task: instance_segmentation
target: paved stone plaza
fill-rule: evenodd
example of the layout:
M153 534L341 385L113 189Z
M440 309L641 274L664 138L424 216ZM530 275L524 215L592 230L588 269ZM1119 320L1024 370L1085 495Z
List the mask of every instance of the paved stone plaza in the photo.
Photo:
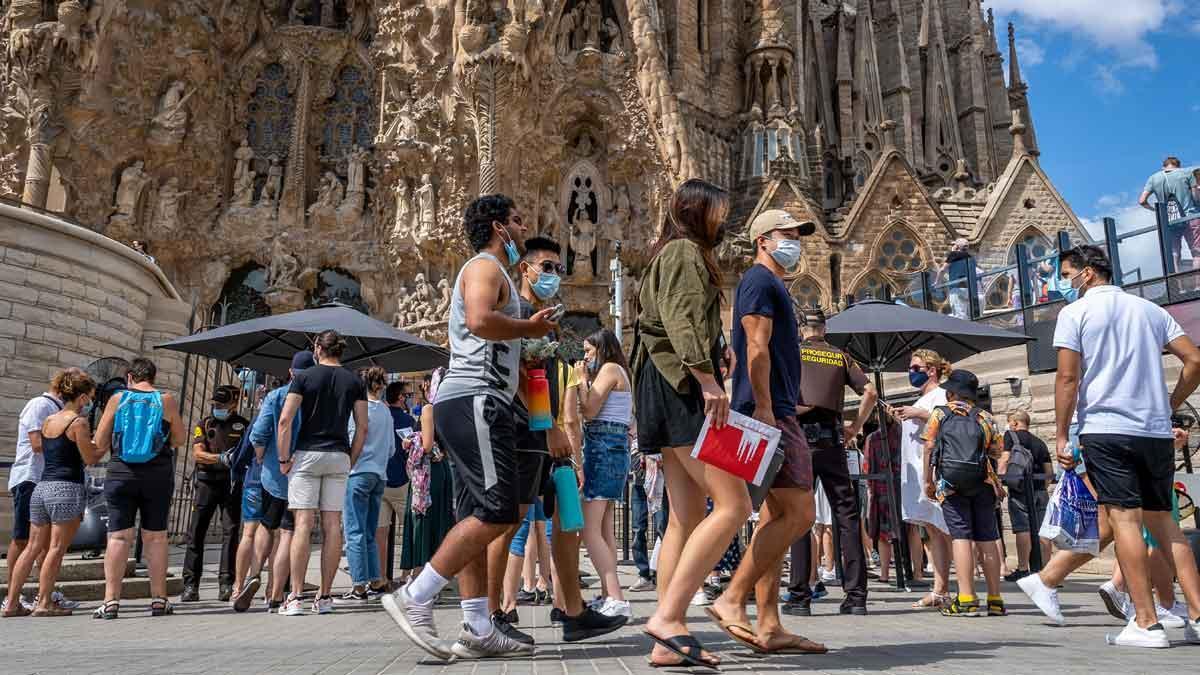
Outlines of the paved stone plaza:
M629 594L636 615L633 624L606 640L571 644L561 642L559 629L549 627L547 607L520 607L521 627L538 639L539 651L533 659L445 664L436 663L407 641L380 606L340 608L331 616L279 617L255 609L241 616L214 600L178 607L174 618L149 619L147 600L124 603L120 620L105 623L91 619L89 610L64 619L0 619L0 673L159 673L182 674L237 673L321 674L362 673L656 673L644 662L650 643L640 630L655 601L652 593ZM743 673L842 673L868 671L904 673L1003 673L1010 675L1051 672L1172 673L1193 672L1200 661L1200 647L1183 644L1180 632L1171 634L1175 647L1166 651L1130 650L1104 646L1104 632L1120 630L1118 623L1105 614L1095 590L1101 579L1083 576L1062 590L1068 628L1050 627L1013 584L1004 586L1012 614L1006 618L951 619L907 608L916 595L883 591L873 585L868 618L838 617L839 588L815 606L813 619L785 618L788 626L830 646L828 656L756 658L720 633L697 607L690 612L697 637L723 657L725 671ZM444 634L461 618L456 603L439 609L437 619ZM202 598L215 597L215 583L202 586Z

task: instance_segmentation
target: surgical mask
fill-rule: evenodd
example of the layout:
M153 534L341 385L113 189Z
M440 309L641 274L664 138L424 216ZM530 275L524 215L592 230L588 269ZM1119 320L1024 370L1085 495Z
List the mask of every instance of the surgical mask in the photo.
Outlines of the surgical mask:
M1082 296L1082 289L1074 286L1074 279L1079 278L1083 273L1082 271L1069 279L1067 288L1062 291L1062 295L1068 304L1075 302Z
M89 401L89 403L81 407L79 414L84 417L89 417L94 407L94 401Z
M921 389L929 380L930 376L925 371L910 371L909 376L910 384L915 388Z
M597 360L591 359L586 362L586 366L589 373L595 374L599 369L600 365Z
M222 420L227 419L229 415L229 411L225 409L215 408L212 410L214 419Z
M782 240L776 240L776 249L770 253L771 257L782 267L788 271L794 270L798 266L802 251L800 242L795 240L786 239Z
M541 300L546 300L555 296L559 290L561 279L558 275L551 273L543 272L539 272L538 279L531 286L533 293Z
M507 256L509 265L514 266L520 261L520 252L510 234L508 240L504 242L503 246ZM505 230L502 226L501 231Z

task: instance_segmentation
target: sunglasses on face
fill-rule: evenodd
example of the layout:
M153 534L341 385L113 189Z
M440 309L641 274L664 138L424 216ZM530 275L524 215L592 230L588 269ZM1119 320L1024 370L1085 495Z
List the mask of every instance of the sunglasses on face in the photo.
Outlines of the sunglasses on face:
M909 372L922 372L926 368L922 366L913 365L909 367Z
M550 260L543 260L535 269L539 267L542 272L555 274L562 276L566 274L566 267L561 263L557 263Z

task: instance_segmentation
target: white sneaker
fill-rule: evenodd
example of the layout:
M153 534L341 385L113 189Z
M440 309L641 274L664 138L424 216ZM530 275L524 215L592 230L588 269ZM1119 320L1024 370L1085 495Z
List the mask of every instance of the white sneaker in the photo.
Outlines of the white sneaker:
M328 614L334 612L334 604L331 596L326 596L324 597L319 597L314 599L311 610L315 614Z
M712 601L702 587L693 597L690 604L696 607L705 607L711 605Z
M278 610L278 614L284 616L300 616L306 614L301 598L293 595L288 598L282 607Z
M494 628L489 635L481 637L472 632L469 626L464 624L458 640L451 648L452 655L460 659L473 659L502 658L531 655L535 652L535 646L531 644L526 644L513 639L501 631Z
M631 592L639 592L652 591L656 590L656 584L653 580L639 576L638 580L627 589Z
M1113 617L1124 621L1129 619L1129 611L1132 610L1133 603L1129 601L1128 593L1120 592L1110 580L1101 585L1098 590L1101 598L1104 603L1107 610Z
M1200 619L1194 621L1189 620L1185 622L1184 629L1184 636L1186 641L1191 644L1200 644Z
M79 607L80 602L69 599L60 591L53 591L51 597L52 602L61 609L75 609Z
M1130 621L1122 631L1116 637L1111 634L1106 635L1106 643L1110 645L1129 647L1152 648L1160 649L1170 647L1170 643L1167 637L1166 632L1162 625L1156 624L1146 629L1139 627L1135 621Z
M828 570L819 565L818 570L820 582L829 583L833 582L837 579L835 570Z
M1184 628L1188 622L1186 618L1178 616L1171 610L1165 608L1160 605L1156 605L1156 609L1158 620L1166 629L1176 630Z
M428 653L444 661L452 661L455 657L451 647L439 638L434 620L433 609L433 602L424 605L414 601L408 593L406 586L394 592L383 596L381 602L387 612L408 638Z
M621 616L631 619L633 615L631 605L628 601L619 601L612 598L608 598L604 605L598 610L600 613L610 617Z
M1061 610L1057 591L1046 586L1037 574L1032 574L1018 580L1017 585L1046 616L1060 626L1066 625L1065 618Z

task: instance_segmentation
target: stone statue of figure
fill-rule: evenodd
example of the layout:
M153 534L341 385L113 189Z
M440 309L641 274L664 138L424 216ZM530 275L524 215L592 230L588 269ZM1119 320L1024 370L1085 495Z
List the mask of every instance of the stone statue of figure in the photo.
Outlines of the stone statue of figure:
M547 185L542 200L539 218L539 231L542 235L557 239L557 227L561 217L555 195L555 188L551 185Z
M619 37L620 37L620 29L618 23L611 18L605 18L603 22L603 28L602 32L609 40L610 47L609 52L621 52Z
M585 46L596 48L600 47L599 35L602 24L602 19L601 8L599 0L587 0L584 24L587 30L586 37Z
M182 198L190 192L180 190L178 177L170 177L159 190L158 199L152 221L152 230L156 233L169 233L175 231L179 224L179 214Z
M578 16L577 11L564 13L560 20L557 50L560 57L564 57L572 51L571 46L572 37L575 31Z
M334 173L327 171L324 175L318 197L317 201L317 205L333 207L336 208L342 201L344 194L344 189L341 182Z
M424 173L421 184L415 191L415 195L418 206L418 238L423 240L429 237L436 229L437 213L436 194L430 173Z
M418 323L435 320L434 312L436 308L434 287L426 281L424 273L418 273L414 279L413 302L413 309L415 316L413 323Z
M580 50L586 46L589 32L587 22L587 0L585 0L572 11L575 16L574 50Z
M365 188L364 175L366 158L368 154L366 150L360 147L356 147L350 151L347 160L347 175L348 177L346 190L348 194L362 193Z
M398 328L402 328L411 324L409 318L415 299L409 291L406 285L401 284L397 297L397 303L396 310L393 317L393 325Z
M613 199L613 208L608 217L604 233L604 239L610 242L622 241L630 223L632 207L628 192L628 186L620 185L612 189Z
M447 320L452 300L452 295L450 283L447 277L444 277L438 282L437 287L440 298L436 308L434 312L435 320L440 321Z
M590 157L593 153L593 148L592 139L590 133L585 130L580 136L576 149L579 155L583 157Z
M333 0L321 0L320 26L330 28L335 25L335 4Z
M266 181L263 188L262 196L262 200L268 204L273 205L277 203L282 192L282 180L283 168L277 155L271 155L269 159L270 163Z
M185 133L188 117L187 111L184 104L193 93L185 93L185 83L181 81L174 81L160 99L155 115L151 122L152 136L155 140L164 144L181 142Z
M579 208L576 213L576 217L570 238L570 246L575 256L573 274L574 278L586 281L592 279L594 275L594 269L592 265L591 256L596 247L596 229L595 224L586 208Z
M234 154L236 160L232 204L236 206L248 206L252 203L254 182L257 174L252 168L252 163L255 158L255 153L246 140L243 140L241 145Z
M299 269L299 261L290 253L290 237L286 231L281 233L276 237L272 246L270 265L268 271L268 289L296 289L296 276Z
M140 203L143 192L150 179L148 175L143 171L144 162L140 160L123 170L117 191L113 213L120 217L131 219L136 217L137 208Z

